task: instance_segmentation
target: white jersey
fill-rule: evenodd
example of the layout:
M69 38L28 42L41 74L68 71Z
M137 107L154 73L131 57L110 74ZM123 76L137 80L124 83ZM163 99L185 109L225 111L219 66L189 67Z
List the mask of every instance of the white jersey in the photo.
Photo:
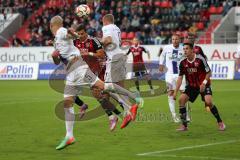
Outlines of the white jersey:
M108 48L105 50L107 55L108 59L112 59L113 57L114 56L118 54L123 54L123 52L120 48L121 44L121 32L119 28L114 24L108 24L110 25L103 26L102 30L103 34L103 38L109 37L109 35L112 39L112 43L114 44L114 49L110 48Z
M63 27L62 27L58 29L56 33L54 41L55 41L55 46L54 44L55 49L59 51L61 60L65 63L64 61L69 61L69 58L72 56L80 56L80 52L79 51L74 45L73 40L68 38L67 35L67 29Z
M159 64L161 65L165 65L167 68L166 77L169 76L174 75L178 75L179 71L179 67L180 61L183 57L184 55L183 51L183 47L179 45L179 47L177 48L173 47L173 45L172 44L164 47L163 51L160 57L160 61Z

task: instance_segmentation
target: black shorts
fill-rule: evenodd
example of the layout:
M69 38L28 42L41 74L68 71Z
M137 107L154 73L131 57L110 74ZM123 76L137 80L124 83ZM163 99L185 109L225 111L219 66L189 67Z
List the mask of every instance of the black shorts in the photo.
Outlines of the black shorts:
M138 63L140 64L134 64L133 67L133 72L135 73L135 77L142 77L148 74L147 71L147 70L144 64L142 63Z
M211 86L209 85L206 86L204 92L202 93L200 93L200 89L199 88L195 88L187 85L184 92L189 98L189 101L193 103L195 101L199 94L201 94L202 101L205 101L205 95L212 95L212 93Z
M147 71L136 71L138 72L134 72L136 78L137 77L142 77L148 74Z

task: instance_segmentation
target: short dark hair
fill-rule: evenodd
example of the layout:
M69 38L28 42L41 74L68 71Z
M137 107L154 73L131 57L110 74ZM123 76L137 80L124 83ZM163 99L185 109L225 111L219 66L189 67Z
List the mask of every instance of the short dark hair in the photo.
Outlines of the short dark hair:
M86 29L85 25L81 24L76 28L76 31L79 31L84 30L86 33Z
M187 42L183 44L185 46L186 45L190 46L191 49L193 49L193 45L194 44Z

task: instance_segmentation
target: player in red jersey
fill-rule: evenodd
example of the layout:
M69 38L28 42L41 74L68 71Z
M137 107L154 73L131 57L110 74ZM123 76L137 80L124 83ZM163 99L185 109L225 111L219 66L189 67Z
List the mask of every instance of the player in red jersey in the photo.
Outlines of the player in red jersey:
M134 38L132 42L133 44L133 46L129 48L129 49L126 55L129 55L131 52L133 56L133 72L135 73L135 77L137 78L135 82L136 87L139 93L140 93L139 83L139 79L143 78L142 77L146 78L149 85L152 96L154 94L154 90L152 85L151 78L147 71L146 66L145 68L143 57L143 53L147 53L149 61L150 59L150 55L149 51L148 51L143 47L139 45L139 42L137 38Z
M204 53L201 47L197 45L195 45L195 35L191 33L188 33L186 37L185 38L184 42L188 42L193 44L195 46L193 48L195 53L198 54L199 54L205 58L207 61L207 57Z
M182 93L179 99L179 102L180 108L179 108L181 120L182 120L182 124L179 129L176 130L181 131L185 131L188 129L187 127L186 112L186 108L185 104L189 101L193 103L195 101L199 94L201 94L202 98L206 105L210 107L211 112L217 120L219 129L220 131L224 131L225 129L225 125L219 115L217 107L213 104L211 85L210 87L211 82L210 81L211 71L207 62L205 58L198 54L195 54L193 48L193 44L191 43L184 43L184 53L186 57L180 62L179 69L180 71L175 92L174 93L174 99L175 99L181 85L183 77L185 74L187 84L184 93Z
M79 38L75 40L74 39L74 44L80 51L83 59L88 65L93 73L99 77L103 82L104 80L105 68L104 64L106 57L106 55L103 49L103 47L97 38L89 36L86 31L86 28L82 25L80 25L76 30L79 36ZM112 131L115 129L117 122L118 119L114 116L112 112L116 113L115 114L120 116L121 112L110 102L108 94L102 94L100 90L95 87L91 88L93 96L97 99L105 111L109 118L110 123L110 130Z

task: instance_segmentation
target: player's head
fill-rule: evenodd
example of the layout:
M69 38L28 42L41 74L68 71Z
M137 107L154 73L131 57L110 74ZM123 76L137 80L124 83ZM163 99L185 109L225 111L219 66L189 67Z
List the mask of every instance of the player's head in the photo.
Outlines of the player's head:
M88 35L87 30L86 32L86 27L83 25L81 24L77 27L76 32L78 33L80 41L85 41L87 39Z
M50 28L51 32L55 35L58 29L63 26L63 20L61 16L55 16L51 18L50 23Z
M103 26L110 24L114 24L114 16L111 14L106 14L103 18L103 20L102 18Z
M139 40L136 38L135 37L132 41L132 43L136 48L139 44Z
M184 53L186 57L191 56L193 53L194 55L193 48L193 44L188 42L184 42L183 47Z
M194 44L195 40L195 35L194 34L189 32L185 38L186 41L187 39L190 43Z
M173 34L172 37L172 43L175 48L179 47L180 41L180 35L177 34Z

